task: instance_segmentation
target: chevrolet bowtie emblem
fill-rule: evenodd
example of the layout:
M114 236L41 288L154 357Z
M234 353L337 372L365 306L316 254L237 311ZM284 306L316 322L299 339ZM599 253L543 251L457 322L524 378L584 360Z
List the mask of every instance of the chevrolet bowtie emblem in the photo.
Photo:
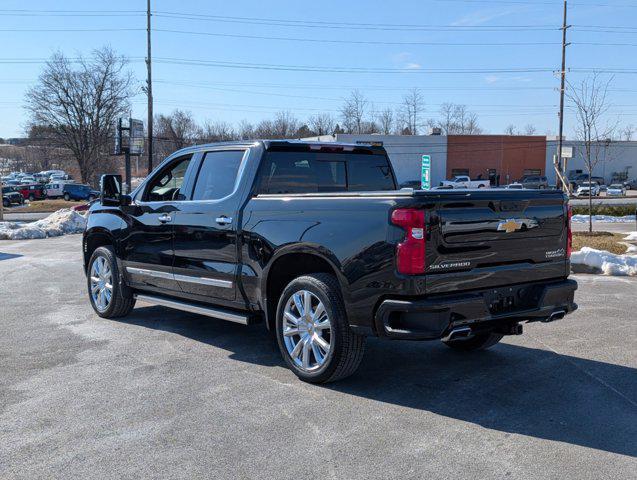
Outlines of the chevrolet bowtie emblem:
M523 225L521 221L514 219L508 219L505 221L500 221L497 228L498 231L504 231L508 234L521 229Z

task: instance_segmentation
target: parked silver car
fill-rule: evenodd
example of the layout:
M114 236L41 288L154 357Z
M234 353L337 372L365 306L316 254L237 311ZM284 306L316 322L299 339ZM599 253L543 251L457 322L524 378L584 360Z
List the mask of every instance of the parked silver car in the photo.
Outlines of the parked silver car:
M622 184L612 184L607 188L606 195L609 196L626 196L626 190Z

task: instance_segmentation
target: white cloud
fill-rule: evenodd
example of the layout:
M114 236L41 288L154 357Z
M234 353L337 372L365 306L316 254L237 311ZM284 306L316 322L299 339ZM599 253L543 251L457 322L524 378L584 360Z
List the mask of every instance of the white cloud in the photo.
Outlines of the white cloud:
M421 64L413 59L413 56L411 52L400 52L392 55L392 61L396 64L402 68L412 70L417 70L422 68Z
M452 25L457 26L476 26L484 24L501 17L507 16L513 13L517 13L520 9L518 7L504 10L479 10L466 15L454 22L452 22Z

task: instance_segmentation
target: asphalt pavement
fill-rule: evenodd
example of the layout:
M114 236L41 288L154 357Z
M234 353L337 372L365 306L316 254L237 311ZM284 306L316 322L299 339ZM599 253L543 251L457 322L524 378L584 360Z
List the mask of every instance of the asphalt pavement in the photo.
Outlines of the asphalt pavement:
M158 307L138 307L127 319L101 320L89 307L81 265L80 236L0 243L0 479L109 478L175 478L272 478L583 479L635 479L637 471L637 279L579 275L578 312L552 324L527 324L524 336L508 337L491 351L460 355L438 342L394 342L369 339L363 364L355 376L330 386L305 385L285 368L274 343L262 325L243 326Z

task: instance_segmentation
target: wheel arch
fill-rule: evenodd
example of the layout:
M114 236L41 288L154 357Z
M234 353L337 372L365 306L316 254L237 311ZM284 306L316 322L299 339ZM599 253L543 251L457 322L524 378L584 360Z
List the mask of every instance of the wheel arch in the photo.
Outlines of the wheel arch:
M267 328L271 331L275 330L276 311L280 295L288 284L295 278L306 274L317 273L327 273L332 275L337 279L342 295L344 290L345 279L339 267L340 264L331 252L324 252L319 249L306 246L288 246L277 253L271 260L268 265L263 271L261 286L261 300L264 310Z
M84 270L86 272L90 258L94 251L101 246L110 245L114 248L117 254L117 248L115 239L109 230L99 227L94 227L84 233L83 244Z

